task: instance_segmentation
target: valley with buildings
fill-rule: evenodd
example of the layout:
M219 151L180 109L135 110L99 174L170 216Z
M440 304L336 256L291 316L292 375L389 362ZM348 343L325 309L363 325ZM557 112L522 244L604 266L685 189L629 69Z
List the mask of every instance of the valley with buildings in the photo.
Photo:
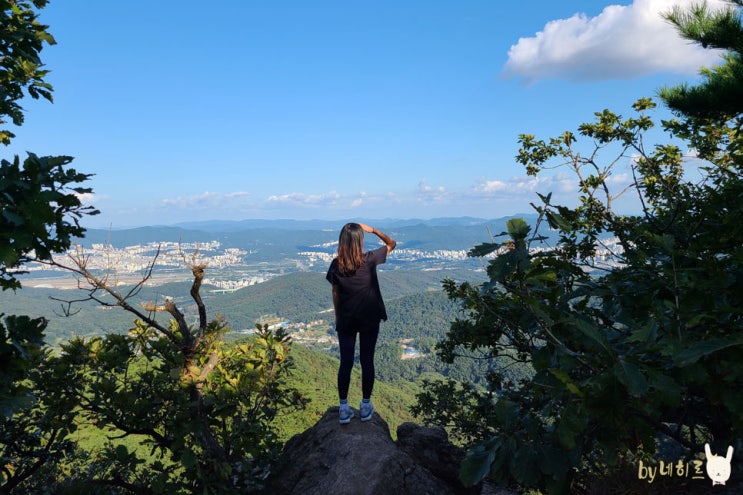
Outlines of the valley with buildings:
M147 228L108 232L92 230L68 252L54 258L59 265L73 266L76 260L84 260L87 269L118 287L133 286L148 277L140 295L143 300L161 304L165 296L179 303L187 317L195 318L195 308L188 295L188 288L193 279L189 266L204 265L205 273L201 293L213 314L222 314L231 326L233 339L252 332L257 324L284 328L299 345L331 352L336 344L329 286L323 277L337 249L337 232L328 228L281 228L278 224L271 228L265 227L225 232L171 228ZM388 326L398 357L413 361L432 352L433 338L444 334L456 314L443 293L442 281L447 278L477 282L485 280L485 259L467 257L472 246L493 239L489 233L504 231L506 219L476 222L453 219L447 224L428 225L421 223L397 226L391 222L381 227L398 241L398 246L379 270L385 300L392 309ZM28 264L22 279L23 290L0 295L0 299L11 314L17 306L19 312L35 306L30 312L47 314L50 321L48 336L55 342L74 336L99 334L130 325L130 316L118 307L95 305L91 301L75 302L75 310L59 309L68 301L79 300L80 289L86 289L86 283L73 273L47 264ZM618 248L614 240L608 238L594 260L597 266L614 263ZM428 315L418 307L431 303L433 313L443 308L444 315L435 326L423 321ZM377 239L372 236L367 239L367 250L377 247ZM531 248L535 250L549 249L548 243ZM53 318L64 312L72 313L65 318Z

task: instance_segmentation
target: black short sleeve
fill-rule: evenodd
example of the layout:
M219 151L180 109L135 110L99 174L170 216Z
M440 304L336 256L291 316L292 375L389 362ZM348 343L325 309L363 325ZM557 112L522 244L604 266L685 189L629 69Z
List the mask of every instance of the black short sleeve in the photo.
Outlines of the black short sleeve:
M382 320L387 320L386 309L382 297L376 270L377 266L386 262L387 250L386 245L365 254L365 262L354 274L345 276L341 275L338 269L337 258L332 261L325 278L338 289L338 303L336 309L336 331L343 332L361 330L377 324Z

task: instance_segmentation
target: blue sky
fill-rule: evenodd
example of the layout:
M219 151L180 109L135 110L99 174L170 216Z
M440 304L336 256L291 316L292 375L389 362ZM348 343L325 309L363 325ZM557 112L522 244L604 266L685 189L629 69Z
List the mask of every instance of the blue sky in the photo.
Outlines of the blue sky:
M683 40L658 14L683 1L657 0L612 1L536 0L504 3L491 0L434 1L428 0L365 1L233 0L211 4L189 0L138 3L109 1L53 0L40 16L58 42L41 53L54 88L55 102L25 100L26 122L4 154L71 155L75 169L96 175L89 183L95 195L85 199L103 212L85 221L87 226L119 228L212 219L274 219L427 218L465 215L492 218L528 211L538 192L573 195L574 182L559 173L528 179L515 160L520 132L549 138L591 119L594 112L608 108L627 115L636 98L655 95L659 86L697 81L699 66L716 64L720 56Z

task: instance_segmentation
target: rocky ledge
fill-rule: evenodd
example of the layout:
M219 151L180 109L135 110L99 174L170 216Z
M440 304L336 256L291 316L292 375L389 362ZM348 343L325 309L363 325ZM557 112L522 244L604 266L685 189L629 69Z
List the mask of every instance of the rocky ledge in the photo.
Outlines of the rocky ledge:
M450 443L444 428L418 426L413 423L404 423L397 429L397 443L392 438L387 424L376 412L370 421L360 422L357 410L352 422L341 426L338 421L338 407L330 407L316 425L293 437L286 443L279 466L269 480L267 493L287 495L302 494L342 495L346 494L369 495L453 495L476 494L505 495L511 492L487 486L463 487L458 478L459 465L464 456L464 450Z

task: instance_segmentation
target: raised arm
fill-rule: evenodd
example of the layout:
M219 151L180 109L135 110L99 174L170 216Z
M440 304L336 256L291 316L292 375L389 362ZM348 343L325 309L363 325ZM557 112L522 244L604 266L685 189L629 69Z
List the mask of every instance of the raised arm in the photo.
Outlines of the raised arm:
M387 248L388 255L396 246L396 241L387 235L380 231L367 225L360 223L361 228L366 232L375 234L377 236L383 241Z

